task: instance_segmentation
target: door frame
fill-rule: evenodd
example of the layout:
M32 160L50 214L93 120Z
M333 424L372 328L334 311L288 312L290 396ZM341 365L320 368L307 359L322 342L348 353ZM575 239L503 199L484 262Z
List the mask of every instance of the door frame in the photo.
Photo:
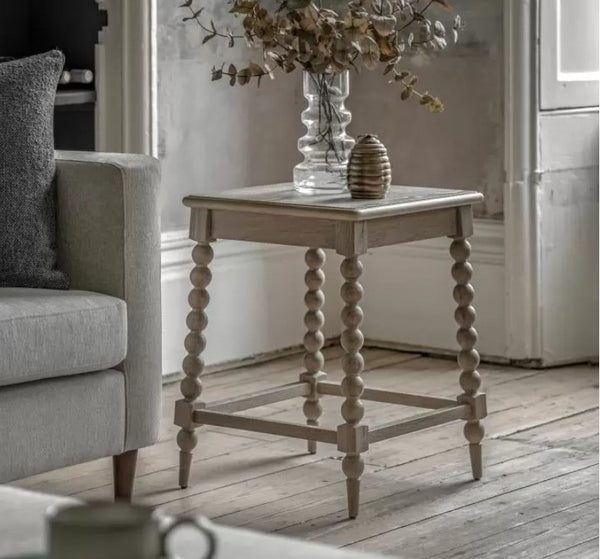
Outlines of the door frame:
M541 286L539 188L541 173L539 167L539 119L537 110L539 97L539 65L537 45L539 36L539 0L504 0L505 84L505 174L504 197L506 348L507 356L513 360L533 361L532 365L542 357L541 318Z
M156 156L158 151L157 116L156 9L156 0L96 0L100 9L107 11L107 25L100 30L96 47L96 140L96 151L139 153Z

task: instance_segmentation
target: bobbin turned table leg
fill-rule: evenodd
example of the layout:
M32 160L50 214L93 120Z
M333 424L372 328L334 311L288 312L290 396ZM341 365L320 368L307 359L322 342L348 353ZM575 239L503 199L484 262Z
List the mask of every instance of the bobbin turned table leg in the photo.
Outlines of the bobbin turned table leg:
M474 347L477 341L477 332L473 326L476 316L475 308L471 305L474 297L474 289L470 282L472 275L472 267L468 261L471 251L470 243L462 238L456 238L451 244L450 253L455 262L452 268L452 275L457 284L453 291L453 296L458 306L455 312L455 319L459 326L457 334L457 340L461 348L458 357L458 364L462 370L459 381L464 392L457 401L471 405L471 415L464 426L464 434L469 443L469 447L473 478L478 481L482 476L482 451L481 442L484 436L484 428L480 420L486 416L486 395L479 391L481 384L481 377L477 370L480 360L479 354Z
M364 407L360 398L364 389L364 384L360 375L365 365L360 351L364 341L363 335L359 328L363 318L363 312L358 304L362 297L363 289L358 280L362 272L362 265L357 256L345 258L341 265L341 272L345 282L341 289L341 295L345 305L341 314L345 329L341 336L341 344L345 352L342 358L342 366L345 376L340 387L345 398L340 411L346 423L338 426L338 449L346 454L342 461L342 469L347 479L348 509L350 519L358 516L360 488L360 478L364 469L364 462L360 454L368 449L368 428L360 424L364 414Z
M208 266L213 258L213 251L209 243L199 243L194 247L192 255L195 266L190 275L191 282L193 286L188 298L191 309L187 317L187 325L190 331L185 340L185 347L188 353L183 362L183 370L186 376L182 379L180 387L184 400L177 403L176 414L180 408L184 413L184 419L179 421L176 415L176 423L182 427L177 436L177 443L180 449L179 480L180 487L185 489L188 485L193 451L197 444L197 437L192 417L193 405L202 393L202 384L200 376L204 369L204 362L201 357L206 345L206 341L203 331L206 327L208 322L205 310L209 302L209 295L206 289L213 277Z
M306 371L300 375L300 381L310 383L311 391L306 397L303 407L303 412L307 420L307 424L313 426L319 426L319 419L322 414L322 407L320 403L320 395L317 389L317 382L325 380L326 374L322 371L324 364L324 358L321 350L324 343L324 336L321 330L325 320L322 309L324 302L324 294L321 288L326 280L322 268L326 259L325 252L321 249L311 248L306 251L305 259L308 269L305 275L305 282L308 289L304 299L307 310L304 321L307 331L304 337L304 345L306 352L304 356L304 364ZM317 441L308 440L308 453L316 454Z

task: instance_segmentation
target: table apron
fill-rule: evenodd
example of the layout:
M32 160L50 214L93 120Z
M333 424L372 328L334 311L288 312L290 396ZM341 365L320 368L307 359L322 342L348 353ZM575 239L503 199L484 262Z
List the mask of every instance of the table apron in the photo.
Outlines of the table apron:
M431 210L413 214L377 218L359 221L334 220L325 218L290 216L226 210L209 210L202 208L192 208L190 237L198 242L207 242L219 239L258 242L307 247L334 249L340 254L349 255L365 254L367 249L426 239L440 237L469 236L472 231L472 215L470 206L466 207Z

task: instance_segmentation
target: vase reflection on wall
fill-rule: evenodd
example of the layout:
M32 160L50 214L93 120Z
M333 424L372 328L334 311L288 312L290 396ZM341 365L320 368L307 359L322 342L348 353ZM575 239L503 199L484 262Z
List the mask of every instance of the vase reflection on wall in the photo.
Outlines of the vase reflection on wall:
M347 189L347 169L350 152L356 141L346 133L346 126L351 122L351 114L343 104L349 93L349 74L347 70L340 73L319 74L304 72L303 79L304 95L308 102L308 108L302 112L302 121L308 131L298 142L298 148L305 160L294 168L294 188L304 194L311 194L329 192L340 192Z

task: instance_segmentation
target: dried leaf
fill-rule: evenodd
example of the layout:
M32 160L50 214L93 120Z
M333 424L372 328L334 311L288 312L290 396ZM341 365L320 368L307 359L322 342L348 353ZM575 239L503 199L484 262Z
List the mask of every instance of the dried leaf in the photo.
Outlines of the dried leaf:
M439 113L443 111L444 110L444 106L440 99L438 98L433 98L433 100L428 104L430 112L435 113Z
M389 16L371 15L371 22L376 32L383 37L386 37L393 34L395 32L396 20L395 16Z
M250 71L246 68L241 70L240 70L237 75L237 80L238 84L243 86L244 85L248 83L250 79Z
M434 23L434 26L433 31L435 35L442 38L446 36L446 31L444 26L441 22L436 20Z
M203 33L202 44L216 38L223 39L230 48L236 46L237 39L244 39L251 48L261 48L264 64L250 63L239 71L234 64L229 64L227 71L217 68L212 68L212 80L218 80L227 75L230 85L244 85L255 79L258 87L266 74L272 79L277 68L287 73L300 69L314 74L337 73L354 68L358 73L363 67L372 70L382 65L384 75L390 75L390 83L399 83L401 99L406 100L414 96L418 104L428 107L431 112L439 112L444 109L441 101L427 92L423 93L415 89L418 80L417 76L396 69L404 53L426 50L440 50L447 47L447 40L457 41L460 30L464 27L460 17L456 15L451 22L430 17L436 6L451 9L447 0L348 0L339 3L341 11L322 7L320 0L277 0L263 3L259 0L227 0L231 17L241 25L241 32L236 32L227 26L219 32L213 20L202 22L204 7L194 8L194 4L201 4L208 0L180 0L181 7L187 11L184 21L193 20Z
M230 9L230 13L245 14L250 13L259 2L253 1L240 0L235 2L232 8Z
M379 62L380 50L376 42L369 36L365 36L360 40L360 45L362 52L362 60L363 64L367 69L372 70L376 68Z
M255 63L250 63L248 66L248 72L249 70L251 76L260 76L264 75L265 72L264 72L262 67Z

